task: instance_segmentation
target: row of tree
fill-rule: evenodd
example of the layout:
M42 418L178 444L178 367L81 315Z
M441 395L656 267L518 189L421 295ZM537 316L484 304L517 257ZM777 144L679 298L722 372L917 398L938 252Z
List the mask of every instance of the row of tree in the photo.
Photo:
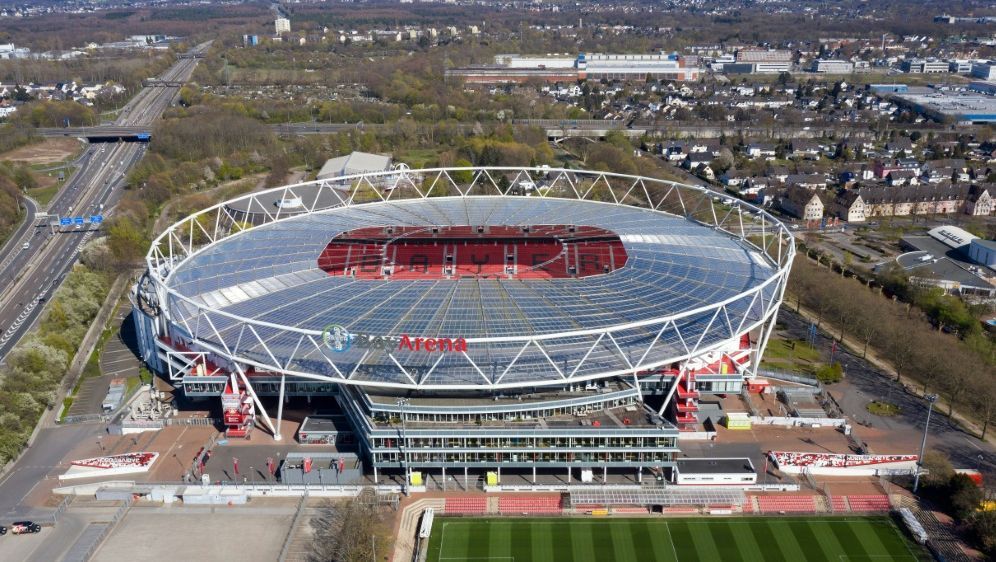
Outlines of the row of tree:
M843 277L800 256L795 262L790 277L788 303L802 305L817 315L819 324L823 324L839 337L852 339L860 343L864 354L871 347L894 367L894 375L909 377L922 385L925 392L938 392L947 400L949 417L956 407L972 414L982 427L982 438L986 435L989 424L996 419L996 349L991 338L983 333L972 333L963 339L933 328L924 312L914 306L888 298L878 289L869 288L854 279Z
M5 363L0 369L0 465L5 464L21 451L43 411L54 406L58 388L74 355L106 296L109 286L109 277L105 274L93 271L83 266L77 266L67 277L65 282L52 299L36 331L21 341L8 355Z

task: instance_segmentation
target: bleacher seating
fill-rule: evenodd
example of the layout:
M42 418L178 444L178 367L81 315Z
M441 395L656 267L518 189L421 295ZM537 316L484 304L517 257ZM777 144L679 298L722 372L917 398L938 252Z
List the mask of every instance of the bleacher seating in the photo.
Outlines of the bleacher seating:
M484 514L487 512L487 497L483 496L473 496L471 497L449 497L445 499L444 512L447 514L471 514L469 515Z
M883 511L889 511L891 507L888 496L884 495L849 495L846 500L850 506L851 511L860 512Z
M627 254L622 242L611 232L595 227L556 225L536 225L528 227L510 226L474 227L470 226L418 227L363 227L339 235L329 243L318 259L318 266L331 275L347 275L362 279L386 277L384 266L391 267L390 277L405 279L479 276L490 277L513 275L518 278L542 279L603 274L626 265Z
M562 512L562 507L561 496L557 495L525 495L523 496L501 496L499 499L499 513L506 513L551 514L558 514Z
M814 497L806 495L785 495L783 496L758 496L758 502L761 513L777 513L781 512L804 513L811 513L816 511Z

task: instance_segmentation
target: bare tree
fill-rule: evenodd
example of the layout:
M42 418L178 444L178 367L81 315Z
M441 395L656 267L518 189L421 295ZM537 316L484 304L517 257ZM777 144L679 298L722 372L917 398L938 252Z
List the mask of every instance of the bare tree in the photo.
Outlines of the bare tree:
M375 490L367 488L354 498L344 501L331 502L324 507L320 515L311 521L314 537L310 559L314 562L365 562L378 559L377 553L386 554L389 550L389 533L386 509L377 503Z

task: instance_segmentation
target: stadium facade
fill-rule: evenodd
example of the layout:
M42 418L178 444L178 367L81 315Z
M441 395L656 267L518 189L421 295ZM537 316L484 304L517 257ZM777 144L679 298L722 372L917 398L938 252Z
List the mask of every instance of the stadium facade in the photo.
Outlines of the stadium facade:
M582 478L592 472L662 473L673 468L681 432L702 430L696 416L701 395L739 393L752 377L776 319L794 252L791 233L764 211L701 188L644 177L543 167L404 170L363 174L278 188L220 203L173 224L152 243L145 273L134 290L134 314L143 359L190 398L220 400L229 438L247 436L258 423L279 440L285 402L292 396L325 397L348 422L359 453L374 473L428 471L554 471Z

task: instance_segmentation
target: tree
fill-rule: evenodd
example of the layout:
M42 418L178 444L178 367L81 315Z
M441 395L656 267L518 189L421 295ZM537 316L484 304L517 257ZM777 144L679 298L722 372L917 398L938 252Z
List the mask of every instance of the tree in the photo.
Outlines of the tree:
M366 562L372 560L378 560L377 553L386 554L389 548L389 532L387 515L382 507L378 506L375 492L367 487L357 497L344 501L333 502L324 506L320 515L312 520L311 524L314 530L314 541L312 545L312 557L317 560L335 562Z
M947 495L950 499L950 505L956 518L960 520L964 520L970 516L979 506L983 498L982 492L972 479L968 475L959 473L953 476L948 485L948 493Z
M952 465L948 458L942 453L935 451L927 451L921 460L921 466L926 472L922 477L922 484L928 488L938 488L945 487L954 475L954 470Z
M473 181L474 173L472 170L460 170L458 171L452 171L448 172L451 179L457 184L464 187ZM453 167L462 168L466 168L473 167L471 163L465 159L461 158L454 163Z

